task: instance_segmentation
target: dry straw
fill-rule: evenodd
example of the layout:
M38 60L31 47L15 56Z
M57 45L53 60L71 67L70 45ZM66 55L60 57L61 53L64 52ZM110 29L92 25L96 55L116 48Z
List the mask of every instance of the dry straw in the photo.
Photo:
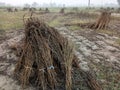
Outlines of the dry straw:
M109 23L110 23L111 16L111 12L109 11L103 10L105 11L102 11L100 16L98 20L97 20L95 24L91 25L90 28L97 29L106 29L107 28Z
M45 90L50 89L55 90L61 78L63 79L64 86L66 89L67 90L71 90L72 81L71 78L71 73L72 63L74 59L73 46L72 44L68 42L68 40L63 37L59 34L57 30L48 26L44 23L35 18L29 18L25 23L25 35L23 51L16 66L15 71L15 75L19 80L22 85L23 89L28 85L30 84L34 84L39 87L40 90Z

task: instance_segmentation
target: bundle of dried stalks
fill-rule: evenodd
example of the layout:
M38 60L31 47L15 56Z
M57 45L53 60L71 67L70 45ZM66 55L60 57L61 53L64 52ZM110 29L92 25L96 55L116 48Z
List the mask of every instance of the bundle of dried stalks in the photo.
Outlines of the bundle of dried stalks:
M8 13L9 12L13 12L13 9L11 8L7 8Z
M65 8L61 8L60 13L64 14L65 12Z
M18 12L18 9L16 8L15 7L14 12Z
M72 63L74 56L73 50L74 52L73 48L74 50L73 45L74 44L69 43L66 39L67 42L64 43L65 48L63 49L64 55L63 53L64 57L65 66L66 78L65 76L66 84L66 88L65 86L66 90L71 90L72 86L72 82L71 73L72 67Z
M75 60L75 56L73 52L73 45L70 44L67 39L66 39L59 34L57 30L48 26L44 23L35 18L30 18L26 21L25 28L25 35L23 51L15 68L15 75L18 80L19 78L20 83L21 83L23 88L30 84L34 84L39 87L40 90L47 90L49 89L56 90L57 87L59 82L62 81L63 85L64 83L64 88L66 88L66 90L71 90L72 81L71 78L71 70L73 61L74 59L74 64L78 65L77 64L77 62Z
M49 13L50 12L48 8L46 8L45 11L45 13Z
M102 12L100 17L96 22L96 23L90 26L90 28L97 29L106 29L106 28L108 25L110 21L111 17L111 12L105 10L103 11Z

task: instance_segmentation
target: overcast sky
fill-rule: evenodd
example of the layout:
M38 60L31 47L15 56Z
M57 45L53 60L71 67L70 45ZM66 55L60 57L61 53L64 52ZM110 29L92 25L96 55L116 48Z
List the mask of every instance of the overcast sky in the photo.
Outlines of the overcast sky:
M88 0L0 0L0 2L3 2L14 5L22 5L26 3L33 4L31 3L36 2L40 4L54 2L58 4L62 4L71 5L87 5ZM96 4L94 5L102 4L100 5L107 4L111 4L109 3L117 4L117 0L91 0L91 4Z

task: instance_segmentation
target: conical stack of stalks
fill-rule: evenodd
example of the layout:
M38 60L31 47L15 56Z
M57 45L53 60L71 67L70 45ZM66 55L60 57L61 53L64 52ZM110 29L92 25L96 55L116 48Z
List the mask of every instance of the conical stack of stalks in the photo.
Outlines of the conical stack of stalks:
M64 88L67 90L71 90L72 84L71 75L72 63L76 64L77 65L75 58L76 57L74 54L74 49L73 44L72 44L65 38L60 34L59 34L57 30L48 26L47 25L36 18L30 18L26 21L25 26L25 37L24 41L23 50L15 68L15 75L22 85L23 90L26 86L31 84L36 86L40 89L38 90L47 90L51 89L52 90L56 90L57 86L58 86L59 82L62 82L64 84Z
M110 22L111 16L111 12L104 10L106 11L102 11L100 16L98 20L97 20L95 24L91 25L90 28L97 29L106 29L108 25Z

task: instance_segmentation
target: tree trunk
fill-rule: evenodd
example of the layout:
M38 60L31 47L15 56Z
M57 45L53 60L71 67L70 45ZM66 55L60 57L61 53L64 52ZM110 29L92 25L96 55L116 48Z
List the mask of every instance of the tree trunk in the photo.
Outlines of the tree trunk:
M88 7L90 7L90 0L88 0Z

